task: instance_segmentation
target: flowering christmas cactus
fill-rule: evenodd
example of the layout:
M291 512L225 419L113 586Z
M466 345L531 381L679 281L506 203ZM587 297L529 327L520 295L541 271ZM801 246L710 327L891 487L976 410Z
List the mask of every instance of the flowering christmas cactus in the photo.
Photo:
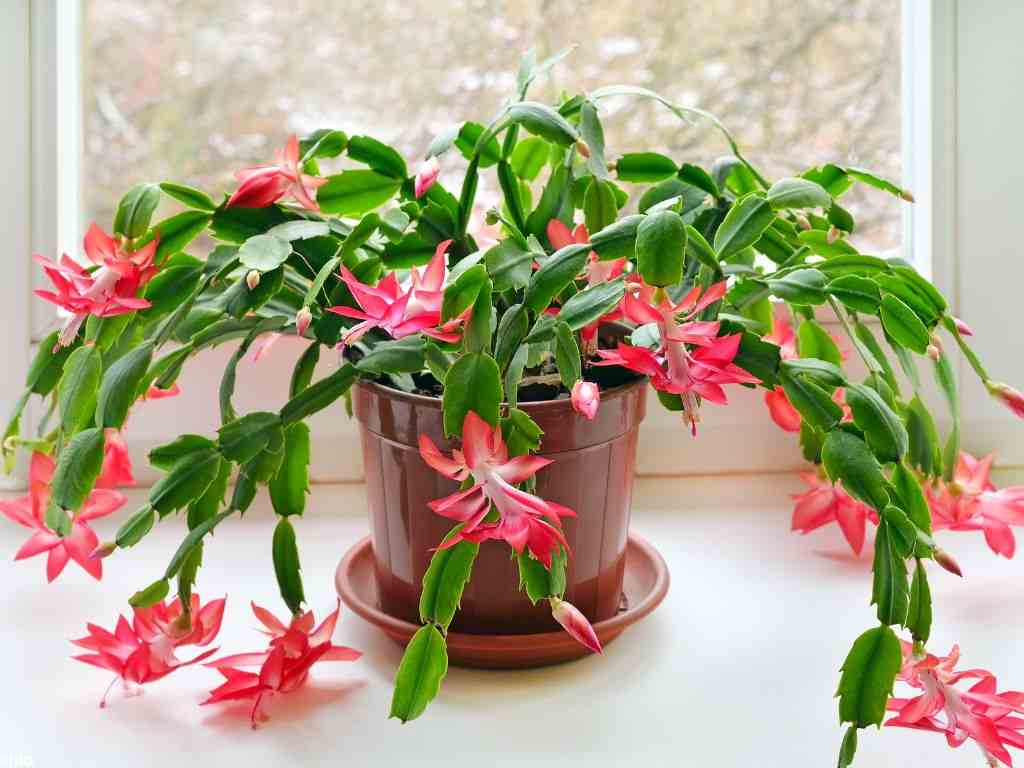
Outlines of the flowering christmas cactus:
M535 494L534 475L548 469L540 429L518 405L521 387L545 383L549 397L568 397L581 418L594 419L606 382L647 376L660 401L697 435L702 408L725 405L732 387L763 387L771 416L783 429L799 434L812 488L799 496L792 526L804 533L836 520L855 552L863 547L868 520L875 526L872 596L879 622L853 642L838 687L840 721L849 725L839 765L852 762L858 729L882 723L887 708L896 712L891 725L943 731L954 746L972 737L991 761L1011 762L1006 746L1021 747L1021 694L997 694L991 673L954 671L958 651L941 660L926 651L932 620L928 561L958 573L954 559L935 543L935 528L982 530L995 552L1013 555L1012 525L1024 520L1020 489L996 491L988 480L988 462L960 455L956 387L943 336L960 349L992 394L1021 416L1024 395L990 379L942 295L908 263L861 253L849 240L856 223L841 198L854 184L871 187L900 204L914 201L908 191L863 169L829 164L790 178L766 180L715 118L637 87L609 86L549 105L528 100L528 88L559 58L540 63L525 58L515 94L489 123L462 122L435 139L416 173L393 148L373 138L329 129L289 139L272 164L239 170L237 188L218 201L199 190L173 183L138 185L121 200L110 235L94 223L85 237L84 258L38 259L54 287L37 295L62 309L64 325L41 345L2 445L9 464L18 449L32 451L29 495L0 505L7 517L34 531L16 558L48 552L51 581L71 558L98 579L103 558L140 543L156 525L176 516L188 530L164 571L129 598L135 623L122 618L113 633L90 624L81 660L112 671L127 683L144 684L210 655L177 661L177 646L210 644L220 627L223 600L202 606L194 592L206 537L226 518L244 513L264 486L278 518L272 545L274 571L290 620L253 606L271 639L268 650L206 662L226 678L204 703L249 698L256 723L264 696L297 688L318 660L354 660L358 652L330 644L337 612L316 628L305 602L294 529L309 490L309 417L345 398L358 379L440 396L451 454L421 435L421 460L462 488L421 510L453 521L423 578L421 623L397 671L391 714L405 722L423 714L447 671L446 637L481 543L505 541L517 561L527 599L546 603L571 636L597 653L601 645L585 615L563 599L568 549L561 522L575 512ZM132 475L121 433L137 400L174 394L182 368L202 350L237 341L219 387L220 424L207 435L185 434L149 453L150 464L166 472L108 542L99 542L88 522L122 508ZM613 156L605 145L599 108L612 98L654 99L680 120L711 119L732 151L706 167L649 151ZM289 399L276 411L236 412L233 399L238 361L284 333L309 344L294 368ZM916 356L926 357L948 399L953 428L943 442L920 394ZM20 417L31 396L52 402L55 421L24 437ZM475 194L483 174L496 178L503 202L480 216ZM338 370L313 382L314 368L323 350L338 351ZM150 219L164 195L184 210L154 224ZM203 260L185 251L204 232L217 244ZM458 190L445 188L441 171L468 163ZM897 679L925 692L914 700L890 698ZM840 322L847 353L820 322L825 316ZM843 366L854 355L868 372L855 381ZM967 692L953 688L964 677L979 681ZM597 331L611 322L611 344Z

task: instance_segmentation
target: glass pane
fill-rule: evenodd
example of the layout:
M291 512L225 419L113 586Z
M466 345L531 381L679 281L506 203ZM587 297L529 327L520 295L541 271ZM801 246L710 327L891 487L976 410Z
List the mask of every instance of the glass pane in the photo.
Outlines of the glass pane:
M900 178L900 4L891 0L717 0L713 3L645 0L594 3L569 0L383 0L373 3L351 0L290 0L286 3L227 0L125 3L120 0L85 0L85 152L83 190L86 217L109 227L115 202L127 187L140 181L172 179L218 193L233 189L232 170L268 160L287 134L328 127L372 135L396 146L410 161L422 155L431 138L452 122L471 118L485 123L512 92L519 53L534 45L543 56L578 41L581 46L530 94L548 100L564 89L592 89L604 84L631 83L651 88L678 102L715 112L736 136L747 155L773 178L828 161L868 167L890 178ZM613 102L603 116L610 155L643 148L666 151L678 160L709 161L729 151L720 136L705 125L687 127L652 103ZM863 250L877 253L898 247L901 233L899 208L884 193L857 189L843 199L859 221L854 240ZM495 194L496 181L486 179L479 199ZM444 160L450 174L457 169L451 152Z

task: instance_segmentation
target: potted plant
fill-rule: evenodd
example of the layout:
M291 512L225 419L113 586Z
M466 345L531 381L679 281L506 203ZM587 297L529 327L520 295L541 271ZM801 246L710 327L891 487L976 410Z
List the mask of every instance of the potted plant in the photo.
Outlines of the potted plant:
M910 192L865 170L832 164L774 181L765 178L714 118L637 87L610 86L545 105L528 99L529 85L556 62L525 58L513 97L489 123L463 122L436 139L414 175L398 152L375 139L327 129L286 143L273 164L241 170L237 189L219 202L199 190L173 183L138 185L121 200L110 236L94 224L85 236L86 265L37 257L54 288L37 294L65 310L64 326L42 343L2 446L9 460L20 447L32 451L30 495L2 505L5 514L34 531L19 557L47 552L51 580L71 558L99 578L102 558L139 543L157 522L179 513L188 530L162 575L129 598L136 617L110 633L91 625L82 659L142 684L207 656L179 662L174 649L212 642L224 602L202 605L194 593L205 538L227 517L244 513L264 485L279 519L273 537L273 567L290 621L254 607L272 639L267 651L211 661L226 679L209 700L254 699L254 724L262 696L300 686L314 662L356 658L357 652L330 644L337 611L318 627L305 605L293 524L308 494L309 416L347 398L362 422L375 527L405 534L377 545L405 558L402 570L378 564L386 608L419 622L397 673L391 714L406 722L422 714L447 670L446 636L462 600L468 629L531 631L556 621L587 649L601 650L592 622L616 611L644 379L695 435L702 408L725 405L730 386L764 387L775 420L798 432L805 456L821 468L820 485L877 521L872 594L879 622L853 642L838 687L840 720L848 725L839 764L852 762L858 729L881 723L887 706L898 711L893 724L944 731L954 744L972 736L991 759L1008 759L1006 745L1021 746L1018 694L998 694L988 672L956 673L954 656L940 659L926 652L932 614L926 562L959 573L955 561L933 539L929 496L951 485L959 450L955 387L942 336L959 348L992 394L1022 416L1024 396L990 379L942 295L907 262L860 253L848 239L856 225L841 196L856 183L911 203ZM115 489L132 478L120 431L139 398L171 395L183 366L202 349L236 340L219 392L221 424L152 450L149 461L166 473L108 542L100 543L88 523L125 503ZM649 151L614 156L606 149L598 110L611 97L654 99L684 122L697 117L714 121L732 151L706 168ZM237 364L252 345L292 333L309 341L292 375L290 398L277 410L238 414L233 404ZM921 397L905 394L891 360L917 382L915 355L928 357L949 399L955 426L943 445ZM854 381L819 318L833 314L869 374ZM35 437L22 437L19 415L33 395L54 403L54 419ZM474 200L481 175L496 177L503 203L480 216ZM459 153L468 163L460 187L450 192L438 179L442 162ZM610 571L584 606L564 599L594 569ZM313 382L314 368L323 349L341 349L338 370ZM184 251L204 231L218 243L203 261ZM155 224L150 218L164 194L185 210ZM583 542L586 525L608 529L602 555ZM897 678L926 692L915 700L889 699ZM778 337L777 306L795 327L788 345ZM462 598L469 579L486 579L484 599ZM572 509L566 501L585 482L593 500ZM573 458L597 445L603 467ZM952 687L965 675L982 681L968 693ZM333 174L321 169L340 157L352 163ZM574 571L567 562L599 557Z

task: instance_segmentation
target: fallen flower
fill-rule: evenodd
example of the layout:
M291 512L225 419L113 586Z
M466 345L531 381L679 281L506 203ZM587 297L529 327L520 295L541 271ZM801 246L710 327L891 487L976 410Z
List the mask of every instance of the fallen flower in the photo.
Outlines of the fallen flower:
M147 300L137 297L137 293L158 272L158 267L153 263L159 238L155 238L136 252L123 251L121 240L109 236L93 222L84 237L84 248L87 258L98 268L90 272L64 254L59 264L38 254L32 257L41 265L56 291L36 290L35 295L58 306L69 313L58 337L58 346L69 346L77 335L82 324L89 315L105 318L148 308L150 304Z
M965 452L961 452L951 483L940 483L936 489L928 488L928 497L933 517L933 528L937 530L945 529L958 531L977 530L983 531L987 544L994 553L1009 558L1014 557L1016 544L1011 525L1024 525L1024 486L1015 486L997 490L990 480L990 470L995 457L991 454L980 460Z
M114 633L93 624L87 624L88 635L71 642L91 653L74 656L76 660L111 671L116 675L99 703L104 708L112 684L120 679L128 691L131 683L140 685L155 681L184 666L196 664L216 652L216 648L208 650L185 662L179 661L175 654L177 648L188 645L205 646L212 642L220 630L226 598L214 600L202 607L199 595L192 595L189 614L183 611L181 602L177 598L167 605L162 602L148 608L136 608L131 626L123 616L119 617Z
M931 654L915 654L912 644L901 640L903 648L903 664L897 679L924 692L912 699L890 697L886 708L898 714L886 721L885 726L912 728L944 733L950 746L958 747L970 738L976 741L990 767L1000 762L1012 767L1012 759L1006 747L1024 748L1024 720L1010 713L1024 713L1024 692L1008 691L997 694L997 681L992 673L983 669L955 670L961 652L955 644L947 657L937 657ZM966 691L955 688L957 682L975 678L978 682Z
M109 515L123 506L127 498L115 491L99 487L92 491L77 514L70 516L70 532L63 538L46 525L45 518L50 496L50 483L55 470L55 463L50 456L36 451L31 458L28 495L8 500L0 500L0 512L13 521L35 531L16 553L14 559L20 560L44 553L48 554L46 570L47 579L50 583L61 574L69 560L73 560L96 580L102 579L102 563L100 559L91 559L90 555L100 543L98 537L89 525L90 521Z
M593 420L597 413L600 400L600 391L597 384L579 379L574 385L571 394L571 402L574 410L583 415L589 420Z
M316 211L321 210L315 199L317 188L327 183L327 179L303 173L299 161L299 142L293 133L288 139L284 150L275 150L275 164L247 167L236 172L234 177L241 182L239 187L227 202L227 206L258 208L270 206L289 194L306 209Z
M582 613L573 604L555 597L551 597L550 602L553 617L566 631L575 640L595 653L602 654L602 648L599 640L591 624Z
M878 514L866 505L852 498L841 486L833 484L818 471L801 473L801 479L810 487L807 491L792 495L793 500L797 502L792 515L791 530L806 534L832 522L836 522L854 553L860 555L865 537L866 522L870 520L873 524L878 525Z
M437 514L462 523L462 528L442 544L442 548L450 547L463 540L481 542L490 539L503 539L519 554L526 549L549 569L559 546L569 549L561 529L561 517L576 517L573 510L518 489L515 484L522 483L552 461L538 456L526 455L509 458L500 427L493 428L472 410L465 415L462 434L462 451L455 450L451 458L444 455L426 434L419 436L420 455L427 464L446 477L460 481L472 476L474 484L469 488L430 502L429 507ZM492 504L497 508L498 521L484 523Z
M277 693L289 693L299 688L306 682L311 667L319 661L354 661L361 657L361 652L347 647L331 644L341 604L314 629L314 616L311 610L295 615L287 625L266 609L252 603L253 613L265 628L264 634L271 637L267 651L232 655L208 662L205 666L217 669L226 681L211 692L203 705L232 700L254 699L249 719L254 728L267 718L262 709L263 699ZM259 673L239 669L242 667L259 667Z

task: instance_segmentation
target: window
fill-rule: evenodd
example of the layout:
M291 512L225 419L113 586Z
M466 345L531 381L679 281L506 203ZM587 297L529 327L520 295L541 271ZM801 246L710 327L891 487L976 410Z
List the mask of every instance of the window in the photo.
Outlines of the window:
M900 178L900 6L892 0L729 0L707 3L647 0L637 3L588 3L577 0L419 0L375 3L299 0L283 3L224 0L140 4L109 0L84 0L84 130L83 197L85 219L110 222L114 206L126 187L139 181L171 179L212 191L231 189L233 169L265 160L286 134L328 127L370 134L395 145L409 159L421 156L432 138L457 118L486 121L512 91L519 54L532 45L547 53L578 42L581 46L537 86L536 97L555 98L561 87L590 88L617 83L641 84L688 106L698 106L717 114L770 177L795 174L804 164L834 161L868 167L892 178ZM678 158L710 160L729 151L718 134L704 126L689 128L655 105L627 101L612 103L604 121L613 153L656 147ZM900 212L884 196L856 191L846 198L858 219L858 245L872 253L900 246Z
M60 234L34 228L33 247L47 254L80 241L74 230L93 220L109 227L118 197L135 182L171 179L215 193L232 190L234 169L267 159L288 133L331 127L374 135L394 145L410 160L420 157L431 139L455 119L487 120L512 90L519 53L534 45L545 55L573 43L581 43L533 92L537 99L555 99L562 87L591 88L614 83L635 83L717 114L769 176L782 176L826 160L864 166L898 180L910 146L916 163L930 165L931 155L919 149L938 105L916 89L931 76L931 9L947 0L847 0L729 0L700 4L653 0L601 4L566 0L386 0L370 5L349 0L292 0L288 4L248 0L193 0L162 3L125 3L115 0L17 0L17 6L32 9L34 125L53 125L58 137L44 136L39 152L65 155L56 172L31 170L36 209L48 194L65 202ZM639 464L642 472L685 474L783 469L800 465L798 447L773 431L756 392L740 392L729 410L707 408L700 443L685 440L673 417L651 400ZM607 143L613 155L642 147L706 161L729 152L721 137L704 123L687 127L652 103L610 100L603 103ZM133 440L140 450L185 429L208 431L216 419L214 399L220 360L210 360L187 373L181 400L147 404L132 421ZM914 232L884 196L855 190L845 200L859 222L854 238L863 251L886 254L905 247L904 232ZM338 415L314 424L314 438L325 442L312 471L319 480L357 479L362 472L358 454L343 462L336 457L339 437L353 446L354 426ZM282 344L267 365L240 394L242 407L267 407L281 402L290 367ZM81 96L81 136L73 119L49 120L75 91ZM455 152L444 157L448 172L458 174ZM939 17L951 30L956 18L947 7ZM53 317L35 318L34 339ZM77 163L67 161L68 147L81 152ZM479 198L498 193L482 182ZM909 104L921 125L908 125ZM669 429L671 440L649 434ZM951 92L952 79L934 84ZM948 180L936 169L936 187Z

